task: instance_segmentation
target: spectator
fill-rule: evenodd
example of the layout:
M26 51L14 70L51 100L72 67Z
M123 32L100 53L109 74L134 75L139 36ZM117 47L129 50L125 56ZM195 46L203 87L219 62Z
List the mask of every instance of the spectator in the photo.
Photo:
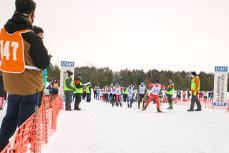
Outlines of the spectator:
M200 81L199 76L195 73L197 72L192 72L191 75L192 76L191 85L192 96L190 108L188 111L194 111L194 107L195 103L197 104L197 109L195 111L201 111L201 104L198 98L198 93L200 89Z
M69 71L67 71L67 75L68 75L64 80L64 92L66 100L65 103L65 107L66 111L70 111L72 110L71 107L72 97L74 89L74 82L72 78L71 77L73 74L73 72Z
M39 36L40 36L41 39L44 39L44 30L40 27L34 26L33 30L34 30L35 33ZM47 69L43 69L45 70L42 70L43 86L43 89L47 88L46 87L46 84L48 76L48 72ZM40 107L44 91L45 90L43 90L40 92L40 96L39 100L40 100L38 104L39 108Z

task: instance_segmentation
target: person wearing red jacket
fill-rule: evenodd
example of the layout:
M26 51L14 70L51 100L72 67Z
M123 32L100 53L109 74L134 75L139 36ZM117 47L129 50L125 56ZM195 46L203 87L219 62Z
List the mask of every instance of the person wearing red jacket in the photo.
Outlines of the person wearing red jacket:
M143 107L143 111L145 111L151 101L154 100L156 102L157 108L157 112L162 112L160 108L160 104L159 93L161 89L161 84L160 86L159 81L155 81L157 82L155 84L149 83L150 93L150 94L147 101L146 100L146 104L144 108Z

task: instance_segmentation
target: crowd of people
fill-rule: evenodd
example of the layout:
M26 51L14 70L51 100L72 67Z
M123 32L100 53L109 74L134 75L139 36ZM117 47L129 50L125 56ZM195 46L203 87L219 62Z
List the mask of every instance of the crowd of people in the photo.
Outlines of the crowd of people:
M65 110L68 111L72 111L71 105L74 100L74 110L80 111L81 110L80 105L82 99L86 99L87 102L90 102L91 100L91 84L90 82L83 84L82 81L82 77L78 75L74 81L72 77L73 74L74 73L69 70L67 72L66 70L67 76L64 80L64 91L65 99L64 97L65 105Z
M103 88L95 87L94 90L94 99L104 101L118 107L126 104L128 108L132 108L133 102L137 102L137 108L140 109L145 110L152 100L157 106L157 111L161 113L160 104L162 102L168 102L168 109L173 109L173 103L191 101L190 111L194 110L193 104L197 104L198 108L196 110L201 112L201 105L199 99L212 102L213 100L213 91L200 91L200 80L196 72L192 72L191 89L187 89L186 91L175 90L173 81L170 79L168 80L168 84L167 86L160 84L159 80L153 81L147 85L142 81L138 86L134 86L132 82L126 87L122 86L117 82Z

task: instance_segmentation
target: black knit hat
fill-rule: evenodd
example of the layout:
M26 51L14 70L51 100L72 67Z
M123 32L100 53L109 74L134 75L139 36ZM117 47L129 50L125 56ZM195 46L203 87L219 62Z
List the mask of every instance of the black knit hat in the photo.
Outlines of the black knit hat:
M197 75L195 71L191 72L192 75L196 76Z
M67 72L69 77L74 73L69 70L65 71Z
M33 0L17 0L15 1L16 9L16 13L19 14L26 16L27 15L33 12L34 10L35 12L36 4Z
M35 33L37 34L42 33L44 33L44 31L41 27L35 26L34 25L34 29L33 27Z

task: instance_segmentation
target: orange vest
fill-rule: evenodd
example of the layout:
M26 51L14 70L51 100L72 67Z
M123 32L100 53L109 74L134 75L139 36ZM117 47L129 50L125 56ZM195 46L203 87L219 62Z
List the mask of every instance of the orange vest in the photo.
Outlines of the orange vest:
M27 66L25 65L24 52L24 43L21 34L24 33L31 31L32 30L24 30L16 31L15 33L11 34L9 34L3 27L0 32L0 70L4 72L11 73L23 73L25 70L25 68L32 69L37 69L37 70L39 69L33 66Z

